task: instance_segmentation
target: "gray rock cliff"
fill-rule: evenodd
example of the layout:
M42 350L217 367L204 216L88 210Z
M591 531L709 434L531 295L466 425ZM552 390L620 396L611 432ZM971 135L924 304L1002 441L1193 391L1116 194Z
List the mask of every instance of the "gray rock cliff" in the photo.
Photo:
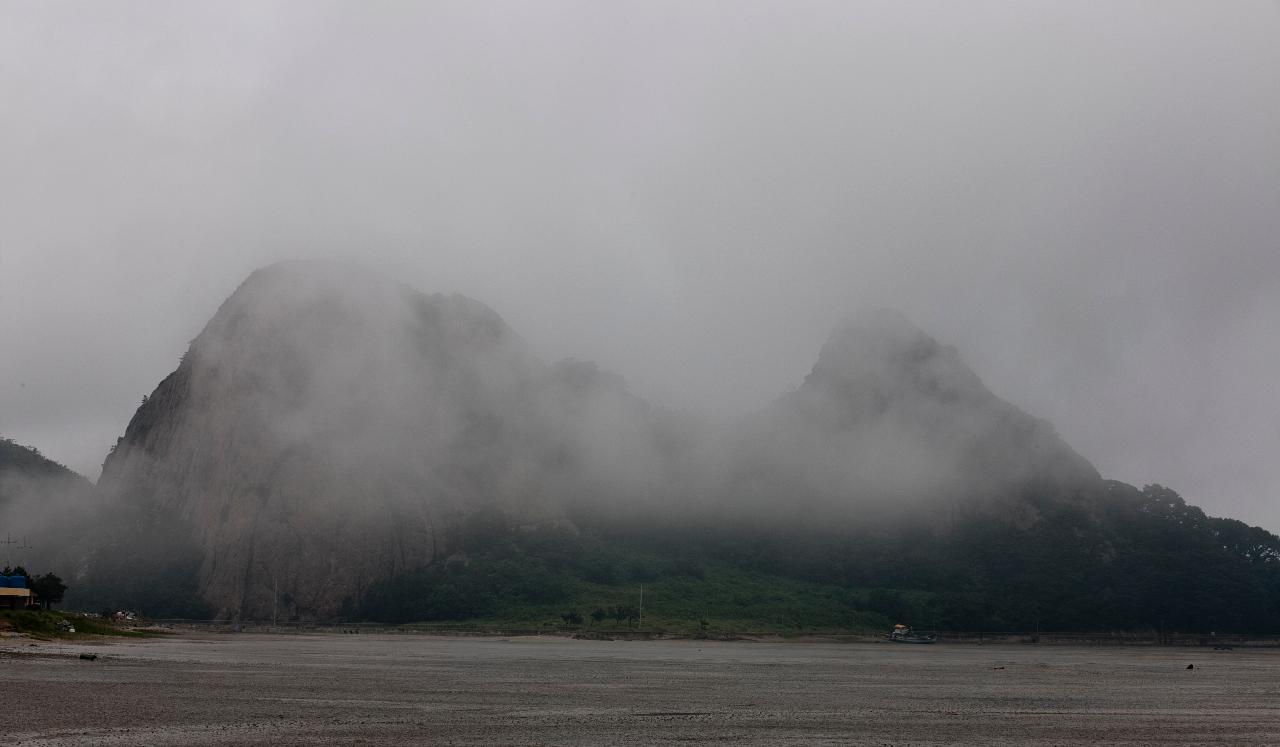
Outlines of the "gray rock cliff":
M355 268L324 263L290 262L258 270L224 303L174 370L142 404L104 466L99 492L130 523L149 528L140 535L117 543L111 553L138 562L172 563L184 557L198 567L198 591L215 615L327 617L351 605L372 579L426 564L448 551L449 532L466 512L490 505L528 522L557 515L542 478L544 458L535 394L545 371L492 309L460 296L428 296Z
M993 395L952 348L937 343L896 312L873 312L844 321L832 334L803 385L745 422L725 429L659 410L631 395L621 379L583 361L543 365L493 310L461 296L426 295L361 269L324 262L286 262L256 271L225 301L170 375L143 402L104 465L97 500L105 509L103 540L85 585L160 600L189 596L197 603L173 606L171 614L328 619L354 609L373 582L443 560L456 551L456 530L475 512L493 508L519 525L534 526L589 515L592 522L702 519L786 522L801 517L835 526L913 515L945 516L958 511L995 511L1033 525L1046 501L1082 501L1099 493L1100 477L1046 424Z

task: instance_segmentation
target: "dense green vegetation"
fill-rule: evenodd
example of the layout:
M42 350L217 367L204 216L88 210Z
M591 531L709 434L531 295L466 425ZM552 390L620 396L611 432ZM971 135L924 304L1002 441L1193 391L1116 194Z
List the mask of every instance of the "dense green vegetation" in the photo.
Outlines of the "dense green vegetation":
M457 551L426 566L370 582L367 594L344 605L343 618L397 623L538 627L566 625L598 630L639 627L640 587L644 585L644 628L686 632L803 632L883 630L896 621L920 628L978 631L1126 631L1280 633L1280 538L1235 520L1211 518L1167 488L1108 482L1092 495L1021 499L1035 509L1035 521L1016 523L990 511L879 524L824 524L795 517L755 523L715 517L650 522L574 515L574 528L515 528L507 517L489 511L474 515L446 544ZM207 617L196 583L198 561L176 535L157 553L167 561L142 568L126 563L127 554L107 548L98 570L106 578L76 600L85 609L123 606L156 617Z
M701 524L635 526L583 521L580 533L558 530L516 531L492 513L478 516L464 529L457 556L377 583L353 615L386 622L479 621L513 624L561 624L581 618L583 626L632 625L631 615L614 617L619 608L638 608L640 584L645 586L645 627L740 630L868 630L901 621L923 628L1001 631L1054 630L1092 631L1143 630L1174 632L1280 632L1280 538L1235 520L1210 518L1169 489L1154 484L1141 490L1113 481L1087 511L1079 503L1043 502L1041 518L1029 528L983 516L960 517L944 528L923 523L887 527L739 526Z
M457 551L428 566L372 581L367 594L344 605L343 617L397 623L542 627L554 625L603 630L639 627L640 587L644 587L644 629L689 632L803 632L884 630L894 622L948 630L1029 631L1033 630L1280 633L1280 538L1235 520L1210 518L1168 488L1109 482L1096 494L1073 500L1024 498L1038 512L1035 522L1019 524L984 513L874 525L841 525L779 519L766 524L717 519L641 522L574 516L575 528L519 529L502 515L486 511L472 517L447 544ZM124 604L154 617L204 617L210 613L197 594L195 558L175 539L165 562L146 568L104 564L110 583L97 586L111 598L83 595L85 609Z
M595 532L572 532L560 529L511 530L501 517L491 513L476 516L463 531L462 552L445 561L377 583L357 613L370 619L396 623L457 621L532 626L576 624L597 629L639 626L642 585L644 589L643 625L647 629L745 631L879 630L888 627L889 618L868 606L868 592L854 593L835 585L809 582L746 569L692 552L670 555L646 550L639 542L623 543Z
M30 474L37 474L69 472L66 468L51 461L44 457L37 448L16 443L13 439L0 437L0 468Z

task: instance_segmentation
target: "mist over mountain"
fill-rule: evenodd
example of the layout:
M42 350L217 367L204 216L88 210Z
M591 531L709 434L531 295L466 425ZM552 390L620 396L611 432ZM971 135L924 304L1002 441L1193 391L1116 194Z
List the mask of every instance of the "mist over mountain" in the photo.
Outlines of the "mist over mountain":
M78 485L84 488L90 487L88 480L62 465L47 458L36 448L19 444L10 439L0 437L0 480L6 489L0 493L0 500L6 505L16 498L15 492L6 488L17 485L18 481L25 480L41 481L46 480Z
M1280 541L1262 530L1206 516L1163 487L1134 488L1104 479L1048 425L992 394L953 348L937 343L896 311L872 310L838 323L804 382L763 410L730 422L708 422L634 397L621 378L580 360L547 365L491 308L461 296L426 295L361 268L321 262L286 262L256 271L226 300L171 373L143 402L104 465L95 500L102 515L94 551L73 580L84 603L127 603L159 614L230 617L432 619L492 615L497 600L555 605L579 582L605 585L720 569L836 588L847 621L868 609L896 617L906 597L855 591L882 588L925 594L930 614L960 628L1031 626L1046 618L1073 627L1152 625L1155 619L1238 627L1280 623ZM1200 605L1172 607L1167 584L1200 590Z
M1097 470L1062 441L1047 422L1036 419L992 394L952 347L939 344L894 310L873 309L843 320L831 334L804 383L758 416L740 446L747 468L740 474L736 491L763 507L775 504L781 494L819 506L822 522L833 512L855 519L924 511L949 519L957 511L988 510L1035 522L1035 510L1022 499L1029 495L1051 495L1057 500L1075 500L1101 483Z
M356 267L316 262L287 262L257 271L226 301L193 343L178 368L147 397L106 461L98 487L104 501L126 515L104 560L124 575L128 566L151 554L196 579L199 595L216 614L263 615L279 609L281 593L286 593L285 614L331 615L360 597L370 581L439 560L452 551L450 535L471 512L496 509L523 526L559 521L566 503L594 485L615 494L648 481L657 456L644 438L645 408L615 379L582 362L545 366L490 308L460 296L424 295Z
M26 564L28 571L43 572L54 564L75 566L75 555L85 538L84 518L91 508L93 485L84 477L42 455L37 449L0 437L0 540L6 543L0 550L0 564L9 565Z

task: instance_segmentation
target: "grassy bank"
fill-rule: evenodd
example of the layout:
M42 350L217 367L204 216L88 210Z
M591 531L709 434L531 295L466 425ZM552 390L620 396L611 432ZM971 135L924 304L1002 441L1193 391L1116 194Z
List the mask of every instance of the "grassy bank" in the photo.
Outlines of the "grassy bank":
M586 630L634 630L640 627L641 590L643 586L643 628L650 631L688 634L757 632L787 634L882 632L900 620L923 628L933 615L929 593L862 588L801 578L758 562L753 564L697 551L696 544L677 542L673 548L626 538L551 530L513 533L499 517L470 528L460 543L466 550L447 560L376 582L358 607L349 610L348 619L449 628L531 628L570 627Z
M597 629L630 629L640 624L641 589L643 585L643 627L650 630L732 632L752 631L792 633L877 630L890 624L879 614L856 608L856 597L845 589L789 580L717 565L708 566L701 578L682 576L663 578L642 584L607 585L580 583L562 603L536 606L503 606L498 619L565 623L564 615L575 612L583 617L582 627ZM612 613L621 607L637 617L618 620ZM607 615L598 621L591 616L598 609Z
M18 611L6 610L0 612L0 631L10 631L38 639L82 639L97 636L138 637L151 637L160 634L152 631L141 631L116 627L108 623L78 614L55 611Z
M697 575L663 575L643 582L599 583L566 574L556 576L553 591L543 599L530 599L527 593L497 593L479 615L452 615L444 619L432 616L432 606L423 605L420 616L407 608L398 623L422 623L422 627L529 628L570 627L604 632L639 629L643 586L643 629L680 634L758 632L788 634L883 632L893 623L883 614L864 608L866 595L845 588L804 582L738 569L724 564L708 563L698 569Z

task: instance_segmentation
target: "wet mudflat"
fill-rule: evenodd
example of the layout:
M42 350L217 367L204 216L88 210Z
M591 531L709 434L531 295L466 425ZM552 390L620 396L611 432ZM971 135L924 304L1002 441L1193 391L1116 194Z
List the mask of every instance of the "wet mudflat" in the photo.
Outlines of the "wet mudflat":
M0 698L8 712L5 743L13 745L581 744L585 745L682 743L934 745L951 744L1063 745L1280 744L1280 651L1006 645L1001 646L663 641L580 641L558 638L472 638L405 635L236 635L226 634L100 644L0 642ZM82 651L100 654L96 661L79 660Z

